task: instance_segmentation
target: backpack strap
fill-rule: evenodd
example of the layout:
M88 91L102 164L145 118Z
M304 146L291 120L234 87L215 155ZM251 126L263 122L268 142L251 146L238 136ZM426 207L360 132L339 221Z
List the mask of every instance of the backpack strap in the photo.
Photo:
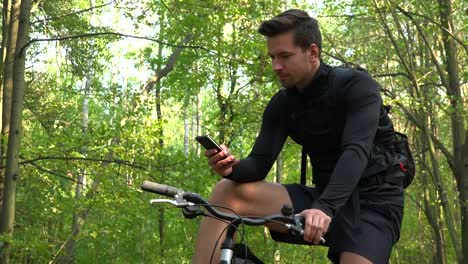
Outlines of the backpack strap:
M339 111L338 107L342 107L341 102L338 102L338 94L337 83L341 83L344 78L344 75L351 70L345 68L339 67L333 67L330 71L328 81L328 99L330 102L331 107L336 108L338 113ZM302 185L306 185L307 169L307 153L304 147L302 147L301 158L301 173L300 182Z
M300 182L302 185L306 185L306 179L307 161L307 153L304 147L302 147L301 160L301 175Z
M328 95L329 95L330 105L336 109L337 115L342 109L343 111L344 98L342 95L343 91L339 91L338 87L343 87L344 82L347 80L354 70L354 69L339 67L333 67L330 71L328 82L328 86L329 90Z

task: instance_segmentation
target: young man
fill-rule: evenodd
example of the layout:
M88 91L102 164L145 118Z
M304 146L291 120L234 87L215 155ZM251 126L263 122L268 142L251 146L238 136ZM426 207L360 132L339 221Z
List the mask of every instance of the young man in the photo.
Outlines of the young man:
M212 169L224 178L215 185L210 202L214 204L230 207L241 215L267 215L279 213L284 204L292 205L295 213L305 216L305 231L302 242L318 244L323 236L329 249L329 258L335 263L387 263L392 247L398 241L403 213L403 192L402 181L403 173L389 162L395 154L393 150L393 127L382 104L378 85L367 73L347 69L338 76L337 71L320 60L321 36L317 21L301 10L289 10L263 23L258 31L265 36L269 55L272 61L272 66L284 88L274 95L265 109L260 133L248 158L237 160L224 145L222 153L209 149L205 154ZM304 147L311 160L315 187L308 187L299 184L283 185L265 182L265 178L288 136ZM208 218L203 218L193 259L194 263L208 263L215 243L225 226L222 222ZM291 242L282 227L269 225L273 238L280 241ZM336 92L330 93L331 85L336 85ZM216 250L215 260L219 258L219 250Z

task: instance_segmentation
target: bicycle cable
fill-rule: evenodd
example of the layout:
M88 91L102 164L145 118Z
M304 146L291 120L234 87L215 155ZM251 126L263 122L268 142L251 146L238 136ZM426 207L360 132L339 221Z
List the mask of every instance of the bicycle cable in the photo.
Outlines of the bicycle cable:
M223 222L227 224L226 226L220 234L217 239L212 251L210 259L210 264L212 263L217 247L222 236L226 231L229 226L233 226L238 232L239 230L240 229L236 226L232 225L232 223L220 218L212 216L212 215L205 214L203 215ZM227 207L216 205L211 205L209 206L227 210L231 212L239 218L241 222L242 230L239 232L241 236L241 241L247 241L243 239L245 238L245 226L243 221L243 217L241 216L236 212L232 209ZM245 251L245 257L247 257L247 248Z
M244 218L246 218L261 219L269 222L278 224L284 226L285 226L285 223L277 220L269 219L267 217L255 216L241 216L233 210L231 208L215 205L210 205L213 207L222 208L220 209L225 209L232 212L237 216L238 216L241 222L242 229L243 230L239 232L241 236L241 244L243 241L245 246L244 248L245 252L244 253L244 257L246 260L248 256L247 245L247 241L245 233L245 225L243 221ZM238 227L232 225L232 223L220 218L212 216L212 215L205 214L203 215L223 222L227 224L226 226L220 234L217 239L213 249L212 252L209 263L212 264L215 252L216 252L217 246L222 237L222 235L226 232L227 228L231 225L237 230L235 231L239 231Z

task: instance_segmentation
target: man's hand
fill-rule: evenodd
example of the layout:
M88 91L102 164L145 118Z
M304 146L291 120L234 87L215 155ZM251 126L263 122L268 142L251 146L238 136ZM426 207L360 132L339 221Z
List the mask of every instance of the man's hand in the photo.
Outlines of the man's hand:
M222 149L222 151L218 152L214 149L209 150L205 151L205 155L208 159L208 163L211 168L218 174L224 177L227 176L232 173L232 167L238 165L240 161L236 159L235 158L234 156L229 153L229 149L224 145L219 145Z
M305 228L304 226L304 235L303 237L305 241L311 242L316 245L320 242L321 238L325 235L328 230L331 219L329 216L320 210L316 209L307 209L298 214L304 217Z

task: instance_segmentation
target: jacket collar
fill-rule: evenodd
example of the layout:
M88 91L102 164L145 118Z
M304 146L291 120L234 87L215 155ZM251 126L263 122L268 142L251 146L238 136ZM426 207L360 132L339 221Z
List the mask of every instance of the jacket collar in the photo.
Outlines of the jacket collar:
M327 90L328 86L328 78L331 67L327 64L320 60L320 65L313 78L309 84L305 87L303 91L299 92L298 88L286 89L288 95L302 96L307 97L318 97L322 95Z

